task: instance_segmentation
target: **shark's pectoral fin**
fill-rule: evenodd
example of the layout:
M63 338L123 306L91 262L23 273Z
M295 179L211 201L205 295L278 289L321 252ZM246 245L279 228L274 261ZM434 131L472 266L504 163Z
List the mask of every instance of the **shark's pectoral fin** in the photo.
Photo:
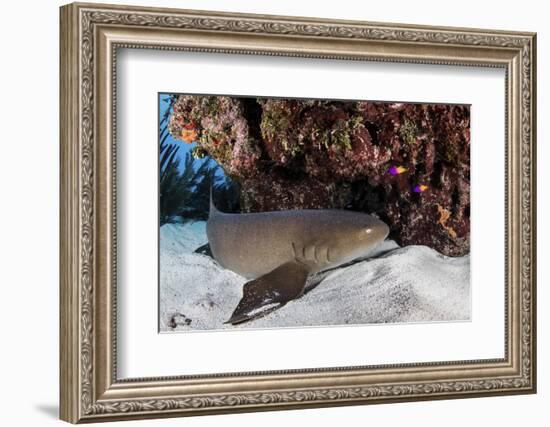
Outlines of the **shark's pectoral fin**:
M226 323L237 324L257 318L262 317L286 304L289 301L301 296L303 292L309 270L307 266L297 261L292 261L283 264L270 272L258 278L246 283L243 288L243 296L233 313L231 317Z
M195 249L194 253L201 254L207 256L211 258L214 258L212 252L209 242Z

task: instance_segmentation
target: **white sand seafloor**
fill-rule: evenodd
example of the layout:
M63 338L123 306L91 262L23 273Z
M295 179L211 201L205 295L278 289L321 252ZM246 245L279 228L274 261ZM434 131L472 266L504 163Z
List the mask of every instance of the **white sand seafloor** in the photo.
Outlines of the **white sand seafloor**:
M159 304L161 332L193 330L294 327L353 324L418 322L462 321L470 319L470 255L453 258L444 256L426 246L414 246L400 247L393 241L386 241L365 259L309 278L308 285L309 290L301 297L261 318L235 326L226 324L242 295L242 286L248 280L222 267L209 256L194 253L195 249L206 243L205 221L188 224L166 224L160 228L160 299Z

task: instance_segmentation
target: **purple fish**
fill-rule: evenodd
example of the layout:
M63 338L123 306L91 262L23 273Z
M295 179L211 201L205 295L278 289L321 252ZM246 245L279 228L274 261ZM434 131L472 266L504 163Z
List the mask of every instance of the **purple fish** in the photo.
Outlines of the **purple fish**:
M428 188L428 186L423 184L420 184L413 187L413 192L418 193L420 193L426 191Z
M388 169L388 173L389 173L394 176L407 172L408 169L402 166L393 166Z

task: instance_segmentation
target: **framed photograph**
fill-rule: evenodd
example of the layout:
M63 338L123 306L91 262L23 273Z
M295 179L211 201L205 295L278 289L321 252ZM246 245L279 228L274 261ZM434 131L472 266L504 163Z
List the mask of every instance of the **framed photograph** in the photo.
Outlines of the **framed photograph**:
M61 241L60 326L61 418L72 423L99 421L528 393L536 391L536 210L535 153L536 36L532 33L435 27L76 3L61 7Z

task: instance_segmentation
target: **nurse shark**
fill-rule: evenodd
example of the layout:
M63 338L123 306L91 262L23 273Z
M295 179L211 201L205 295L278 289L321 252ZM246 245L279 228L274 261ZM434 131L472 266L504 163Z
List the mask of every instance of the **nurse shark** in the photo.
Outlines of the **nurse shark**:
M220 265L250 280L243 287L243 296L227 323L236 324L264 316L303 294L308 275L336 267L363 256L386 239L390 228L376 217L365 213L332 209L310 210L289 210L255 213L224 213L218 210L211 199L206 230L211 251L214 258Z

